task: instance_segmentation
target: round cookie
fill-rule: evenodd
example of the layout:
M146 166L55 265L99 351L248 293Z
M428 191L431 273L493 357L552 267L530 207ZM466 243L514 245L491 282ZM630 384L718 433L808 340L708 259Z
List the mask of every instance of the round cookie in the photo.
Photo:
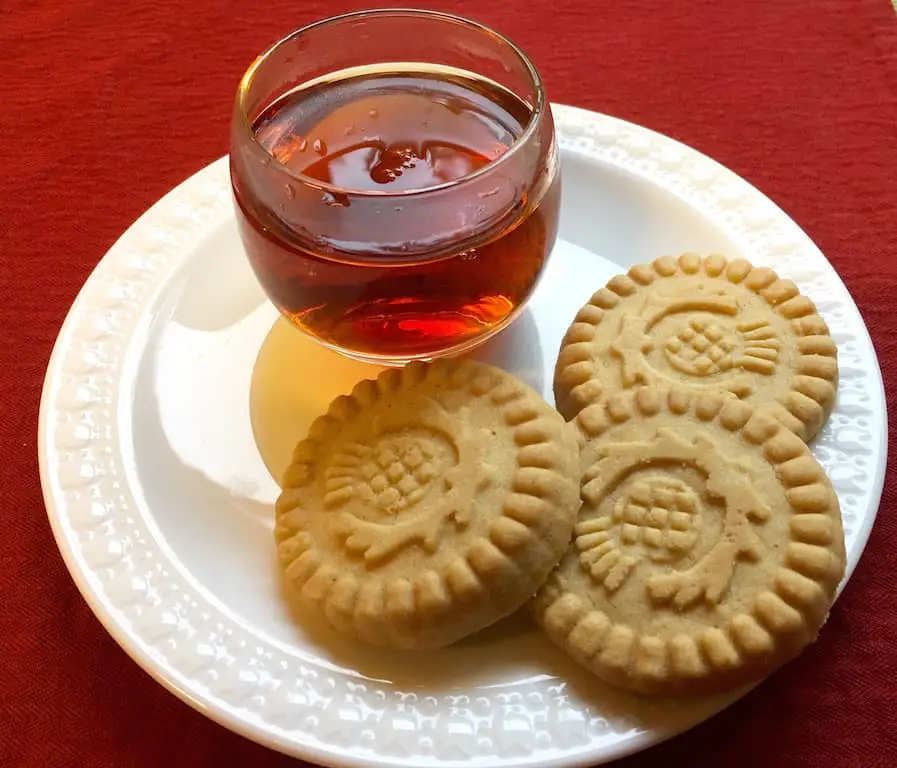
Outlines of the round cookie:
M275 540L288 587L295 591L304 610L317 612L333 627L376 645L425 649L447 645L511 613L534 594L568 547L580 501L580 460L575 430L534 391L507 372L476 362L445 360L384 371L375 381L362 381L350 395L337 398L297 447L276 506Z
M825 474L803 441L770 415L728 395L647 386L613 396L580 412L575 421L580 431L585 461L593 462L583 477L583 502L571 547L535 599L535 613L550 637L580 663L608 683L653 696L718 692L762 678L814 640L825 620L846 563L839 503Z
M742 259L727 261L723 256L684 254L677 259L665 256L650 264L633 266L626 275L616 276L580 310L563 341L555 370L554 389L558 409L570 420L579 410L612 392L647 384L685 387L696 393L723 389L754 405L768 405L776 417L805 440L811 439L823 424L835 400L837 377L836 346L811 300L801 294L793 281L778 278L772 269L754 266Z

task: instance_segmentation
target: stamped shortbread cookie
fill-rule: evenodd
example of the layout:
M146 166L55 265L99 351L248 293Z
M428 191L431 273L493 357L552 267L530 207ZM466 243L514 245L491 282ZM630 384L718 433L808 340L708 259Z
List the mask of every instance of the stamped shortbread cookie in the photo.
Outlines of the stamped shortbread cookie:
M729 395L647 386L612 396L581 411L576 418L585 459L592 462L583 479L583 503L570 549L535 599L536 616L551 638L576 660L609 683L647 694L672 695L719 691L762 678L814 640L824 622L846 564L839 505L828 479L802 440L773 417Z
M664 257L649 264L632 267L627 274L615 277L580 310L563 341L555 371L554 389L559 410L570 420L581 409L613 392L647 384L686 387L696 393L725 389L751 404L768 406L777 418L807 441L820 429L834 401L837 381L836 346L811 300L801 294L793 281L779 278L770 268L754 267L743 259L728 261L722 256L686 254L678 258Z
M375 380L358 383L351 395L338 397L311 428L308 438L298 445L277 504L276 541L286 580L306 610L319 612L331 626L374 644L410 648L443 646L490 624L521 606L540 586L568 547L580 501L580 462L575 430L533 390L506 372L475 362L440 361L385 371Z

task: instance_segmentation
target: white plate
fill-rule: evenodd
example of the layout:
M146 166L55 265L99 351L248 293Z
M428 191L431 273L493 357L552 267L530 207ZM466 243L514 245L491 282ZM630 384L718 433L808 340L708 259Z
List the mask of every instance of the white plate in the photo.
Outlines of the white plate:
M395 654L362 648L294 619L279 592L272 537L272 503L278 491L269 468L277 474L312 418L336 395L376 369L340 358L294 332L266 301L240 249L224 158L191 177L142 216L110 250L84 287L63 326L47 374L40 413L40 467L47 509L62 554L85 599L116 640L146 670L181 698L227 727L278 750L325 764L344 766L567 766L595 764L647 747L712 715L741 694L683 703L641 701L599 685L567 660L524 619L517 616L450 649L425 654ZM863 550L879 504L886 450L885 404L878 363L860 315L834 270L804 233L774 204L730 171L681 144L626 122L563 106L554 108L563 156L562 236L539 290L517 323L486 347L482 355L525 378L550 399L551 372L561 336L579 306L612 275L633 263L684 251L740 253L795 280L817 303L839 345L841 378L836 409L813 448L838 490L845 526L850 574Z

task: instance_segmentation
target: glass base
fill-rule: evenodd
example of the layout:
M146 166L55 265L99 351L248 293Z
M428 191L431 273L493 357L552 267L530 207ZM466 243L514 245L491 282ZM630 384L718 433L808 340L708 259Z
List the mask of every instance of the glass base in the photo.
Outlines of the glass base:
M516 307L505 319L482 334L455 345L443 349L410 355L401 355L397 356L370 353L344 348L321 339L297 326L289 315L281 310L281 313L297 331L312 339L322 346L354 361L389 367L402 367L414 361L431 361L436 359L457 357L473 351L509 327L522 312L529 299Z

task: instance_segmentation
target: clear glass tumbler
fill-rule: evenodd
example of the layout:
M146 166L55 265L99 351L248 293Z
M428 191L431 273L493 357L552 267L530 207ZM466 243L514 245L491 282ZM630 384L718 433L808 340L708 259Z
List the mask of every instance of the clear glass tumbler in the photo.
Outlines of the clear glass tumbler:
M468 351L505 327L519 313L532 293L556 239L561 186L553 122L538 73L526 55L508 39L478 23L442 13L413 10L379 10L340 15L297 30L272 46L249 67L238 88L231 132L230 169L241 236L253 268L269 298L296 326L331 348L355 358L391 365Z

